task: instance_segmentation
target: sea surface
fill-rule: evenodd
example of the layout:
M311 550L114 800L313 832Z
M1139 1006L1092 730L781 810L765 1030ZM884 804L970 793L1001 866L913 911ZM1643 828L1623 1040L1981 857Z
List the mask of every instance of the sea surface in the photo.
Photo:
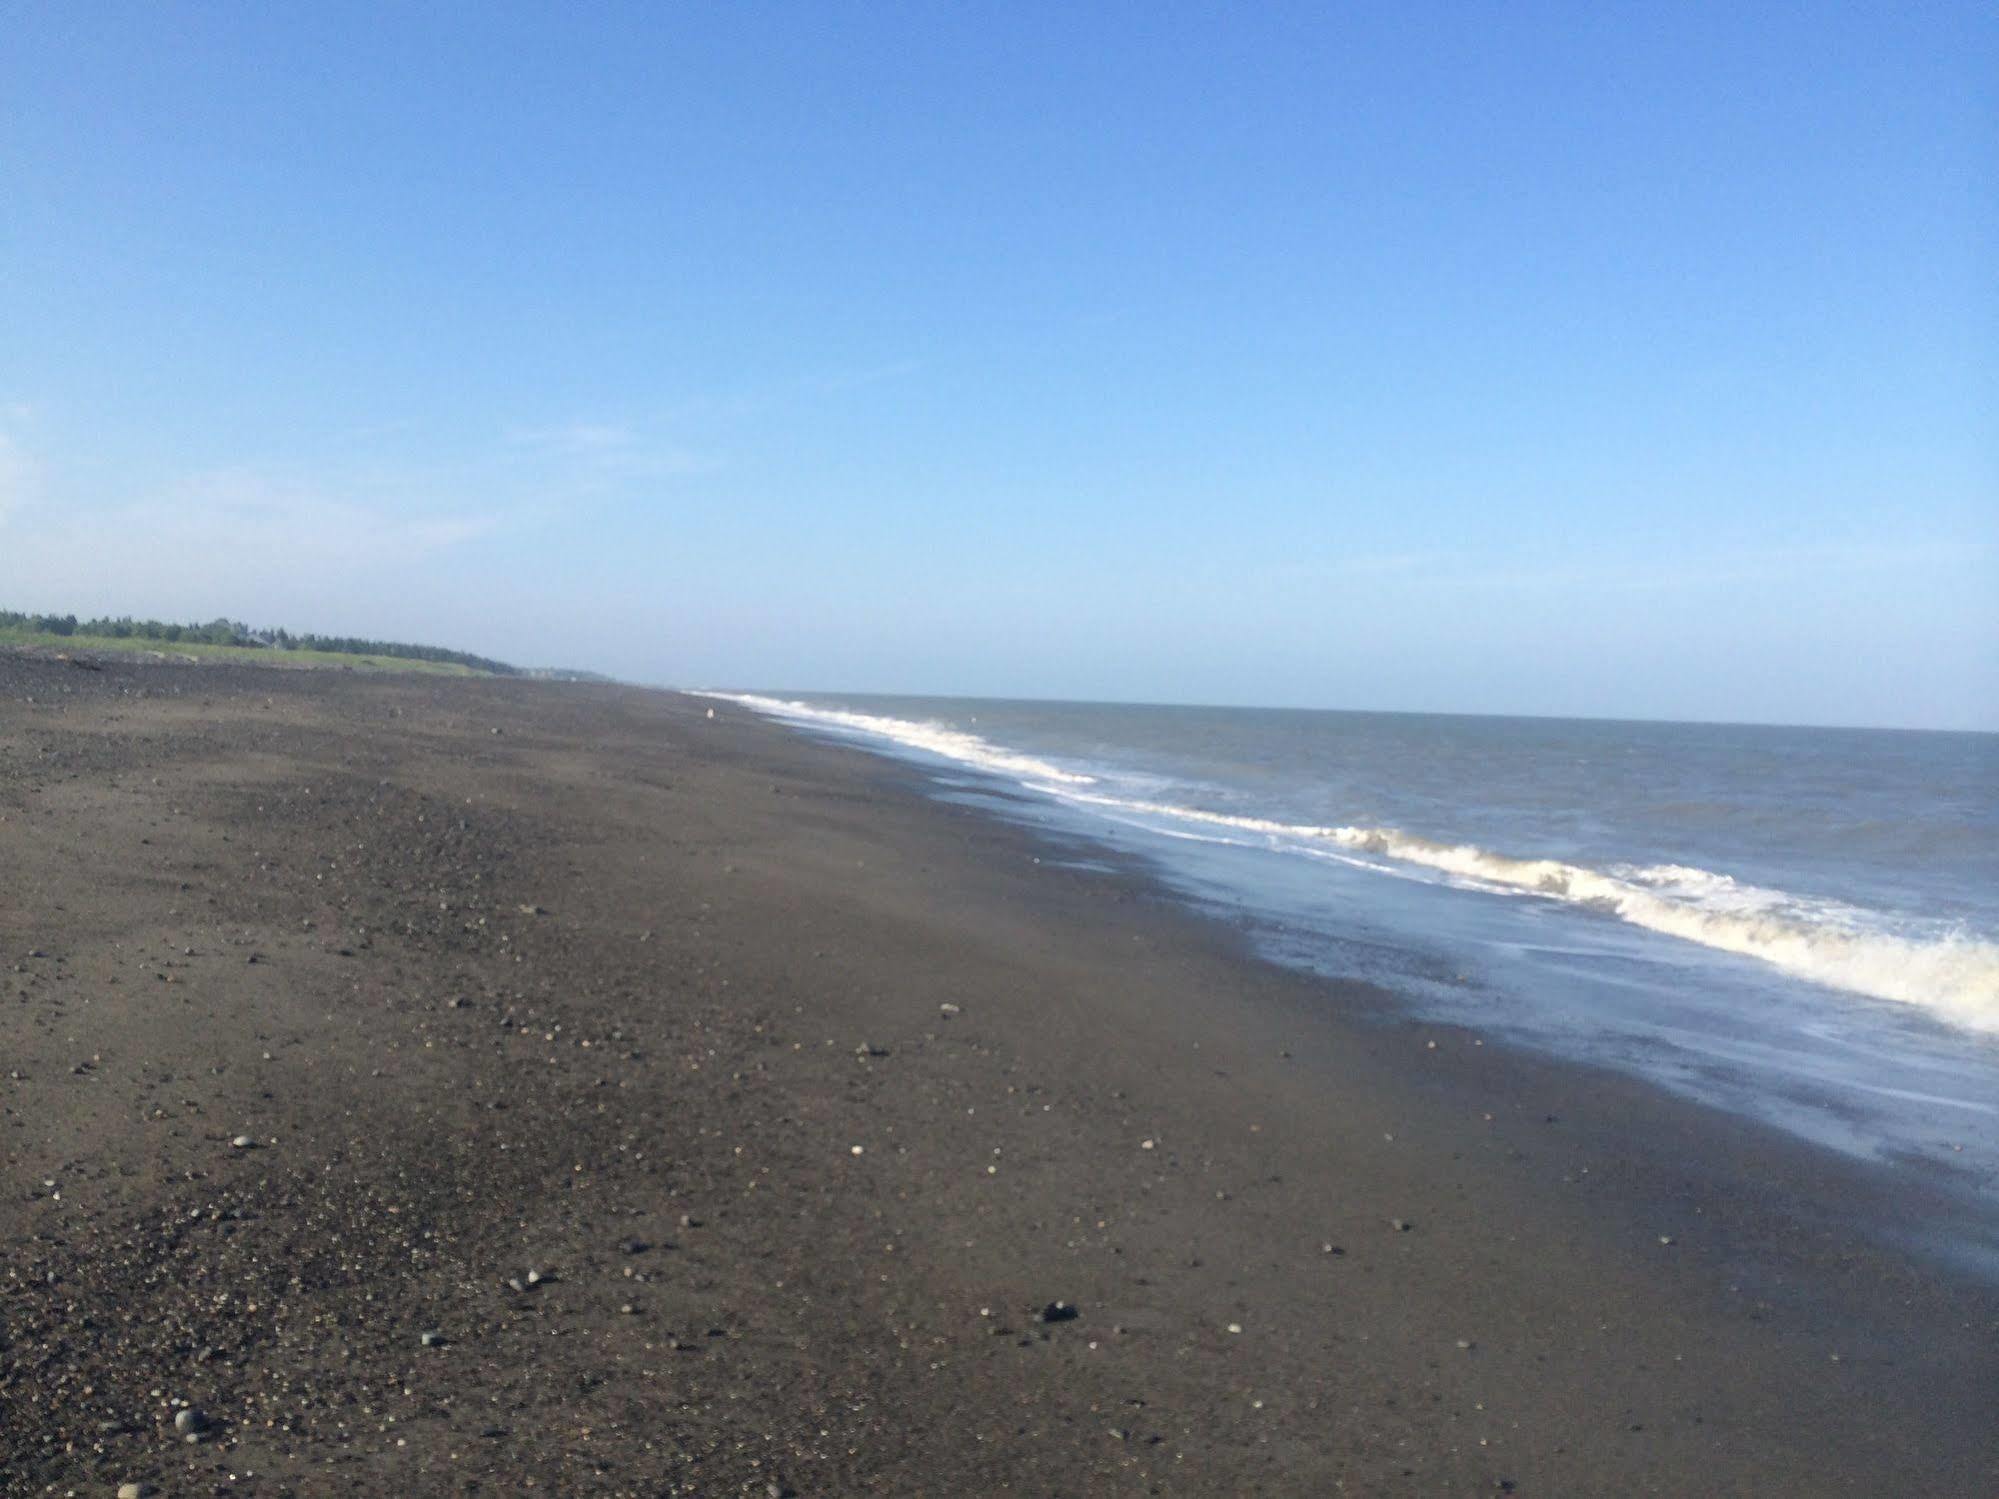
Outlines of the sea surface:
M1234 920L1273 959L1388 987L1414 1012L1641 1076L1856 1155L1943 1165L1976 1197L1999 1193L1999 735L1580 720L827 695L718 694L808 731L859 743L928 768L937 792L1138 854L1181 896Z

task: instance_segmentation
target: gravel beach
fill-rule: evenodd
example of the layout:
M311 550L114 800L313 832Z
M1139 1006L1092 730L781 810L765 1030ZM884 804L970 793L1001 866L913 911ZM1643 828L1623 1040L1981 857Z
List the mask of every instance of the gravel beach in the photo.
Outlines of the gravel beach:
M1956 1188L1843 1160L1632 1083L1400 1017L1389 997L1272 968L1116 861L1074 860L1026 830L925 797L917 772L693 697L582 684L0 658L0 1495L562 1495L1993 1495L1999 1488L1999 1293L1937 1247L1965 1210Z

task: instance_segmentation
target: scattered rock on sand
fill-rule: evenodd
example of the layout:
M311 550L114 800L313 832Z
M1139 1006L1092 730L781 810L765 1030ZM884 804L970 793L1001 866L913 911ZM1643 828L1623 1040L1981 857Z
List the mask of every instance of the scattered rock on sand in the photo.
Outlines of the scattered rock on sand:
M117 1491L117 1499L146 1499L153 1492L149 1486L140 1482L127 1482L120 1485Z
M253 1137L246 1134L240 1134L231 1140L231 1147L237 1149L254 1149L256 1143Z
M427 1348L442 1346L445 1341L444 1335L439 1330L425 1330L420 1335L420 1345Z
M208 1421L204 1414L192 1406L180 1408L174 1418L174 1429L189 1442L198 1442L207 1429Z

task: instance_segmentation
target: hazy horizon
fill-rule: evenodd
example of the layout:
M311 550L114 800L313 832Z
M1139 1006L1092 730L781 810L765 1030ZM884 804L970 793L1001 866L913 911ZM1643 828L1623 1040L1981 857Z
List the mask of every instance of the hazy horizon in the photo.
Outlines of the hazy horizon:
M1999 205L1987 182L1999 24L1973 4L1849 10L1423 6L1170 15L1124 5L969 11L529 6L383 13L364 29L331 12L89 5L19 7L0 57L0 195L0 608L203 619L410 641L664 685L797 683L781 690L1857 727L1999 730Z

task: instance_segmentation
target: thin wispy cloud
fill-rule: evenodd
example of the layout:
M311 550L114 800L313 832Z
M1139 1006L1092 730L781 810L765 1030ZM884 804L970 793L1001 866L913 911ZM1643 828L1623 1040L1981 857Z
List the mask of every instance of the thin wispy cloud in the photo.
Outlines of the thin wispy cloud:
M829 393L861 389L903 378L919 371L923 366L923 361L915 358L904 358L879 364L834 370L804 377L799 383L805 388Z
M1392 552L1344 555L1318 560L1282 564L1270 570L1272 577L1308 581L1332 581L1361 578L1409 575L1433 568L1442 560L1439 554L1420 552Z
M1805 543L1780 546L1734 547L1656 558L1606 556L1599 553L1481 564L1465 559L1437 570L1437 579L1453 587L1545 592L1557 590L1666 591L1764 583L1809 574L1815 576L1889 573L1918 567L1930 569L1972 564L1993 555L1989 543L1948 538L1910 541L1895 538L1878 541Z
M292 617L299 601L378 592L385 577L406 577L411 568L434 568L443 555L496 532L510 521L504 510L424 509L347 500L300 481L246 467L194 474L136 500L106 505L31 503L14 506L0 563L0 592L12 607L151 612L191 616L225 612L284 620Z
M1564 552L1539 547L1501 556L1447 551L1361 554L1279 564L1266 572L1272 581L1364 585L1375 581L1458 592L1477 590L1552 593L1579 591L1658 592L1771 582L1800 575L1853 575L1992 564L1996 549L1987 541L1944 538L1918 541L1831 542L1759 547L1724 547L1660 557L1616 556L1597 550Z
M11 515L29 503L38 486L40 470L25 438L21 435L32 419L32 408L21 402L0 407L0 526L6 525Z
M0 431L0 525L7 524L14 512L26 501L32 478L32 469L29 461L19 444L11 435Z
M505 436L509 453L518 460L545 465L562 477L594 486L623 481L659 480L712 472L723 466L718 458L688 449L628 425L599 421L576 421L514 429Z

